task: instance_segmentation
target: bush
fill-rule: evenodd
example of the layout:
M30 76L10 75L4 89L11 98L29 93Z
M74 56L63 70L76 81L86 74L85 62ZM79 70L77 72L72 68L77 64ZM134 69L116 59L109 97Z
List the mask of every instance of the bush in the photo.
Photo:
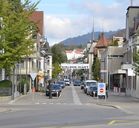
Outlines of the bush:
M12 82L9 80L3 80L1 81L0 82L0 88L4 88L2 87L7 88L12 87Z

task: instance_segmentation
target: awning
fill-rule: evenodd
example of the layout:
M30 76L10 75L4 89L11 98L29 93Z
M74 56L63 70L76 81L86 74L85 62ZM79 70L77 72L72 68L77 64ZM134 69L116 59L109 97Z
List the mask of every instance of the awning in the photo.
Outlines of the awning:
M118 75L122 74L126 74L126 70L122 69L119 69L114 72L110 74L120 74Z

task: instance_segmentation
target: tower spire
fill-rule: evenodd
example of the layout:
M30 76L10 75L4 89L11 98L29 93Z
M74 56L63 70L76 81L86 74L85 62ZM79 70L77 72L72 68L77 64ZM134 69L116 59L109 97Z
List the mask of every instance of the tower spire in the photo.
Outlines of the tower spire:
M133 0L130 0L130 3L132 7L133 5Z
M95 40L94 31L94 16L93 18L93 25L92 30L91 41L93 42Z

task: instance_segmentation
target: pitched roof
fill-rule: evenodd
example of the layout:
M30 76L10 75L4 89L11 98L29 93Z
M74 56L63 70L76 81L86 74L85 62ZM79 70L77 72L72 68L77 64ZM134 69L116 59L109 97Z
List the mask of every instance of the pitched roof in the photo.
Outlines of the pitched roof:
M99 37L98 41L95 47L98 48L104 48L108 46L108 41L105 37L103 32L102 32Z
M72 50L66 50L65 53L72 53Z
M43 29L44 25L43 27L44 23L43 19L44 21L43 12L44 11L34 11L30 17L29 17L31 21L33 21L37 26L38 30L41 35L43 35Z
M82 54L83 53L83 49L76 49L73 51L77 54Z

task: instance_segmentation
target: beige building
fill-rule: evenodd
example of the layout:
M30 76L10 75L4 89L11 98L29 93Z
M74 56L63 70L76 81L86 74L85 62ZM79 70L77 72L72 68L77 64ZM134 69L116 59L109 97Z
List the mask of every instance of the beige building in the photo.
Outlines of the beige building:
M120 88L123 88L124 84L122 83L123 75L125 74L125 70L121 70L121 65L123 58L123 47L113 46L108 46L106 50L102 53L101 58L101 77L104 81L104 82L108 84L110 89L113 89L114 84L118 84Z

